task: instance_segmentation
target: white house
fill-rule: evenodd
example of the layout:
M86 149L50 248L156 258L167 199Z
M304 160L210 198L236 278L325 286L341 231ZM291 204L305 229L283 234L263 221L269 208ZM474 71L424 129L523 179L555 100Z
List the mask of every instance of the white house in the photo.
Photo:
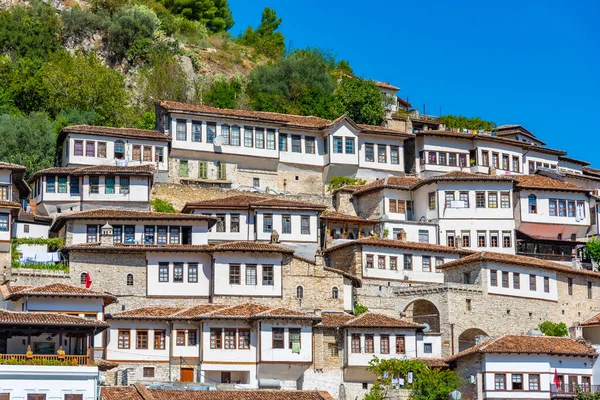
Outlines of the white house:
M20 165L10 163L0 162L0 265L4 270L9 269L12 261L11 252L11 240L14 236L14 221L18 214L21 207L20 201L24 200L30 194L30 189L23 178L26 168Z
M13 228L13 237L17 238L46 239L49 237L49 229L52 222L52 218L36 214L32 212L27 212L21 209L14 221ZM48 246L37 244L22 244L18 246L18 252L21 259L48 261L51 257L48 252Z
M36 204L37 213L42 215L53 216L67 212L91 210L101 208L128 209L146 211L150 209L150 197L154 176L154 169L153 165L128 166L100 165L88 167L59 167L46 169L36 173L28 180L33 187L33 199Z
M534 335L504 335L486 341L450 357L447 361L469 382L462 389L463 396L482 399L533 399L574 398L578 388L586 392L591 392L595 381L592 375L597 353L589 344L565 337L550 337ZM555 378L559 384L554 384Z

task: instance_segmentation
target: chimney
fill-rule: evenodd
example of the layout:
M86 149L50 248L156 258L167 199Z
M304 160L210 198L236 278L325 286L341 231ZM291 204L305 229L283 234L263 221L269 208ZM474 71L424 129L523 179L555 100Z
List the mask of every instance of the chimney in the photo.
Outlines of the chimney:
M275 230L273 230L271 234L271 236L270 243L274 244L279 242L279 235L277 231Z
M29 212L30 212L33 214L37 214L37 203L35 199L29 199L29 208L30 208Z
M113 244L113 227L107 222L101 229L100 245L103 246L112 246Z
M407 239L407 235L405 230L401 228L397 235L397 240L404 241L404 243Z

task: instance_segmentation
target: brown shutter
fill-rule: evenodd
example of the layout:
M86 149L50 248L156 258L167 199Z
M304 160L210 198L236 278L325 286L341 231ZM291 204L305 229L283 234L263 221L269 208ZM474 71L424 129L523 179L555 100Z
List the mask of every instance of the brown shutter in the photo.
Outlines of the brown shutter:
M404 214L406 210L406 201L402 200L398 200L398 213Z

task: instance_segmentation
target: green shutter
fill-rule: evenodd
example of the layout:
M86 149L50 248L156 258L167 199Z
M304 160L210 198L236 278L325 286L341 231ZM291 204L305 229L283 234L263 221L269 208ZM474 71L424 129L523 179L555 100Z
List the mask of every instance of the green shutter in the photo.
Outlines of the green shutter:
M218 173L218 178L219 180L223 180L227 179L227 177L226 168L227 164L222 162L219 164Z
M188 177L188 161L186 160L180 160L179 172L179 176L182 177Z
M198 178L202 179L206 179L207 177L207 163L205 162L199 162L198 177Z

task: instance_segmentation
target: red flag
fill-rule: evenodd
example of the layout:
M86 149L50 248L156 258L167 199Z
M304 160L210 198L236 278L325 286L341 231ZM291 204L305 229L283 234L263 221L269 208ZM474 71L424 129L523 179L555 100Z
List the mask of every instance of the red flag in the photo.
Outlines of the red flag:
M90 274L88 274L90 273L86 274L86 282L85 280L86 289L88 289L90 288L92 284L92 280Z
M561 386L561 381L558 376L556 368L555 367L553 383L555 384L557 389L559 390Z

